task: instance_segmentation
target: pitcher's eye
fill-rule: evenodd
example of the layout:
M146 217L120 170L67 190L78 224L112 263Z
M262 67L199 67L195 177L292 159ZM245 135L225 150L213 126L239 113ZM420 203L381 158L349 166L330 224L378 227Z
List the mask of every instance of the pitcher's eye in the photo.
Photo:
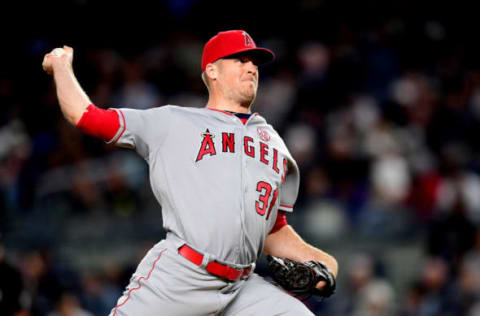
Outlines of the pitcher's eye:
M256 65L257 64L255 59L249 56L242 56L241 59L242 63L246 63L251 61L252 63Z
M242 63L246 63L251 62L256 66L260 65L259 64L258 60L252 56L244 56L240 57Z

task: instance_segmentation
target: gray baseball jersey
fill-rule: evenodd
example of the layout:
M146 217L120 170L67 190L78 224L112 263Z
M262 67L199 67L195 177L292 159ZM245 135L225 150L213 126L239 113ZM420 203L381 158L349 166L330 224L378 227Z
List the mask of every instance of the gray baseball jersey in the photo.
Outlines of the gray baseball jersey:
M215 260L235 266L246 266L254 262L262 252L265 239L275 223L278 210L291 212L298 192L299 182L298 167L277 132L258 114L252 115L244 125L237 116L226 112L203 108L187 108L170 105L146 110L117 109L121 125L116 135L111 141L122 147L133 148L149 163L152 190L162 207L163 224L168 237L153 247L138 266L117 306L112 309L111 316L202 315L313 315L302 303L252 272L247 279L230 282L209 274L204 267L196 265L178 254L178 249L185 243L203 253L208 260Z
M299 174L297 165L277 132L259 114L253 114L245 125L233 114L206 108L188 108L169 105L148 110L118 109L121 127L112 141L123 147L134 148L149 164L152 190L161 205L164 227L167 232L175 235L197 249L215 256L222 261L238 264L249 264L255 261L262 251L265 238L275 223L278 208L291 213L298 192Z

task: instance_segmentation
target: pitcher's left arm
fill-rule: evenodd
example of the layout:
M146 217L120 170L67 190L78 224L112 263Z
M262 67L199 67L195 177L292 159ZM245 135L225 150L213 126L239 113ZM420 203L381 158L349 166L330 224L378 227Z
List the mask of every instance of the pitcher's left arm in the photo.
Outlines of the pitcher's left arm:
M286 225L277 231L268 235L265 240L264 253L275 257L286 258L299 262L314 261L318 261L326 265L329 270L330 270L336 279L338 272L338 263L334 257L319 249L310 245L301 238L290 225ZM322 281L317 284L317 288L321 289L325 286L325 282Z

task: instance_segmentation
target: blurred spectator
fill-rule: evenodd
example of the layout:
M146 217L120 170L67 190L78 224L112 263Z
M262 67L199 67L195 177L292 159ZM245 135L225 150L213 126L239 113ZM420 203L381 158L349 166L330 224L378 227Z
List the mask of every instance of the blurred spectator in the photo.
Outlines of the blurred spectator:
M7 262L5 256L5 249L3 245L2 236L0 232L0 315L9 316L20 316L25 315L25 310L23 305L22 307L22 297L24 288L21 274L15 267Z
M123 59L115 51L107 49L103 49L105 50L93 51L89 54L89 60L97 73L98 82L94 86L90 95L92 101L97 107L106 108L115 106L113 98L113 91L118 83L120 75L119 75Z
M255 111L259 113L266 118L266 119L272 126L279 127L283 126L289 112L294 110L294 100L296 91L294 73L289 68L279 69L278 73L273 77L268 79L261 83L261 88L255 101ZM262 76L260 74L260 80L262 80Z
M395 155L391 155L385 154L373 163L372 168L371 180L373 188L374 199L376 198L386 204L398 204L404 201L410 189L410 180L408 167L406 161L401 156Z
M405 299L404 309L401 315L412 316L447 316L460 315L457 310L453 301L454 294L452 286L449 281L449 275L447 263L441 259L432 257L428 259L426 263L419 266L421 273L419 280L412 285Z
M383 316L394 315L396 308L396 294L391 284L386 280L377 276L375 272L375 268L373 258L367 254L363 253L352 255L352 259L346 268L347 286L346 292L342 294L341 302L338 303L334 315L349 316Z
M436 207L442 212L449 212L454 208L457 201L461 200L462 205L466 215L472 223L480 224L480 193L480 177L475 173L469 170L465 169L465 164L467 163L466 148L460 144L452 144L444 147L442 157L446 175L440 184L438 197Z
M392 286L386 280L377 280L371 282L362 290L358 306L353 314L355 316L389 316L394 314L396 306L395 297L395 293Z
M329 80L330 55L328 47L317 41L309 41L301 45L296 52L296 56L300 69L297 75L297 94L295 111L319 113L326 113L334 106L329 102L334 91L330 91Z
M346 213L341 204L330 196L331 185L327 176L324 170L318 166L315 166L308 171L305 181L305 202L302 209L304 213L302 226L304 229L306 236L315 240L320 239L324 241L330 241L338 239L345 235L348 228L348 220L346 217Z
M440 256L452 264L452 268L456 269L456 266L460 261L463 255L473 247L475 241L476 229L474 225L467 215L465 204L462 198L458 197L450 210L437 216L431 223L428 236L428 249L431 255Z
M114 107L126 107L140 109L146 109L152 107L158 106L162 104L162 97L155 87L155 86L147 82L144 75L145 70L141 59L139 57L128 60L124 68L124 84L119 90L115 92L114 103Z
M309 203L304 210L305 213L303 218L302 227L308 237L314 240L320 239L324 241L329 241L338 240L345 235L348 229L348 221L345 215L345 212L339 204L329 200L317 200Z
M47 314L47 316L93 316L93 314L81 308L79 304L78 299L72 294L67 292L63 292L56 304L55 310Z
M466 256L461 263L456 281L456 287L454 297L457 312L461 315L469 315L468 312L474 308L476 302L478 302L480 298L480 257L476 254L470 256Z
M106 190L105 196L109 206L109 210L116 215L123 217L130 217L137 211L141 211L141 201L138 193L128 180L124 174L114 166L109 167L106 182Z
M60 300L65 291L76 290L78 287L76 276L70 269L66 269L61 262L54 261L53 255L47 248L41 251L37 250L27 253L22 260L22 264L21 269L25 279L27 298L29 305L29 309L32 316L42 315L46 315L53 310L57 301Z
M97 209L101 208L104 203L101 194L101 190L99 186L94 183L88 174L88 170L85 169L86 166L80 166L79 170L73 176L71 184L72 186L70 190L69 199L72 206L72 211L77 214L81 214L87 212L91 212Z
M316 136L315 131L312 127L305 124L299 124L293 126L288 130L286 132L285 141L297 163L303 165L307 165L312 162L313 157L314 159L315 150Z
M20 120L16 119L11 121L7 124L0 128L0 201L3 201L3 207L0 205L0 229L5 228L8 218L7 213L18 209L18 206L21 200L20 183L20 175L31 153L31 141L26 132L24 124Z
M429 170L417 176L412 185L412 189L409 196L409 203L416 211L417 219L422 223L429 223L432 219L436 210L436 205L439 198L441 185L443 178L437 170Z
M121 295L120 285L109 280L104 273L99 272L97 273L89 273L83 277L83 286L84 292L82 296L82 300L85 304L85 307L95 315L108 315L111 310L116 304L117 300Z
M480 316L480 303L476 303L470 310L467 315L468 316Z

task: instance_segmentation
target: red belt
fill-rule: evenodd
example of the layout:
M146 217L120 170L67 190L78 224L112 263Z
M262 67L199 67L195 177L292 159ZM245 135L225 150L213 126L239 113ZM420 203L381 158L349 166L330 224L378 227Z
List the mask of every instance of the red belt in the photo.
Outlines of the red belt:
M232 281L236 281L240 279L248 276L252 269L252 266L244 269L239 269L233 268L229 266L215 261L210 261L206 266L206 271L216 276ZM196 251L187 245L182 245L179 249L178 253L193 263L199 266L202 264L203 259L204 255Z

